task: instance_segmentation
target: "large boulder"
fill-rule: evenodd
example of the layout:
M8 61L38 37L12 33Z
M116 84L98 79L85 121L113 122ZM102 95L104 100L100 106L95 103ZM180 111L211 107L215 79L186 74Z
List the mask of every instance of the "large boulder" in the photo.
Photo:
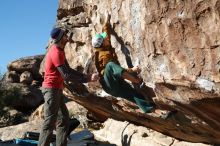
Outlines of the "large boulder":
M20 83L27 84L31 85L30 84L32 83L33 79L32 74L30 72L26 71L25 71L21 74L20 79Z

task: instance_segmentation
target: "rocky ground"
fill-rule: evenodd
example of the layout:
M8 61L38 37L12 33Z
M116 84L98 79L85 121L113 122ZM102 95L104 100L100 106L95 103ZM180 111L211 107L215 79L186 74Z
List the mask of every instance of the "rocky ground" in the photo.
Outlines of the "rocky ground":
M207 144L197 143L193 143L181 141L171 137L165 135L148 128L142 126L138 126L131 123L127 121L118 121L111 119L106 120L104 123L100 122L97 122L96 118L91 115L85 108L78 104L73 101L69 101L67 104L68 109L70 113L70 117L74 117L80 120L80 126L72 132L78 132L84 129L89 129L94 135L96 140L99 145L112 146L116 145L119 146L138 146L142 145L159 146L212 146ZM19 124L11 126L0 128L0 139L6 141L4 140L9 140L17 138L22 138L26 132L39 132L43 117L43 107L41 104L29 117L26 122ZM92 118L93 120L89 119Z

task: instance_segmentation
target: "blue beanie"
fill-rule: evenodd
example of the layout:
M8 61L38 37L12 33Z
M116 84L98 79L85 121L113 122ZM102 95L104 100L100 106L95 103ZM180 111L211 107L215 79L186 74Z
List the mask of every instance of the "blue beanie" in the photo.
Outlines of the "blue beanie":
M56 42L60 41L64 34L64 31L62 29L58 28L53 28L50 34L52 39L54 39L55 43Z

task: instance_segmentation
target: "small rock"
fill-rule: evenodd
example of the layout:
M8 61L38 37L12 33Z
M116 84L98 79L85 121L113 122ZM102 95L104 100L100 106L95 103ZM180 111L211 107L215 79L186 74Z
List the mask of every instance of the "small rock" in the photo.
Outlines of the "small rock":
M33 79L32 74L30 72L26 71L22 73L20 77L20 82L24 84L27 84L28 85L32 83Z

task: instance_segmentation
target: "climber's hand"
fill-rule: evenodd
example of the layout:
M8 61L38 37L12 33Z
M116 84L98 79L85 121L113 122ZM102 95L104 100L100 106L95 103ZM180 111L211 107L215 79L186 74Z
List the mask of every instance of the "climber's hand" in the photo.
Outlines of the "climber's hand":
M107 24L108 23L110 23L111 16L109 12L110 11L106 11L105 16Z
M136 66L132 68L132 71L138 74L141 72L141 68L140 70L139 66Z

